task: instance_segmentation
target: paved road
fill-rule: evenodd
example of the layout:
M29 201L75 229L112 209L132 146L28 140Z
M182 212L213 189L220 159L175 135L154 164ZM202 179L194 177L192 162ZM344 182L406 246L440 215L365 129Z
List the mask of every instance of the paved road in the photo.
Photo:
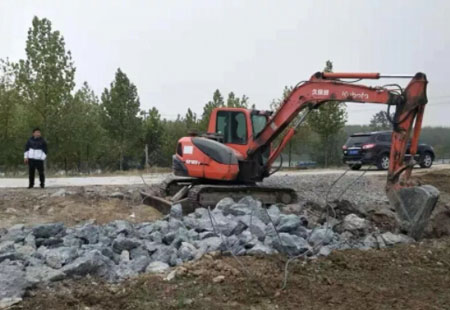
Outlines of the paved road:
M161 182L169 173L158 173L156 174L146 174L142 176L112 176L94 177L68 177L48 178L46 181L46 186L49 187L84 186L101 185L139 185L143 184L142 177L144 178L146 184L153 184ZM343 173L346 169L312 169L308 170L286 171L277 172L277 175L313 175L336 174ZM29 184L27 178L0 178L0 188L10 188L25 187ZM444 164L440 165L435 165L430 169L415 169L415 173L420 173L432 170L448 169L450 168L450 164ZM367 172L367 175L385 175L387 171L380 171L372 169ZM347 173L351 175L353 174L358 175L362 173L361 171L350 171ZM36 183L38 184L38 180L36 177Z

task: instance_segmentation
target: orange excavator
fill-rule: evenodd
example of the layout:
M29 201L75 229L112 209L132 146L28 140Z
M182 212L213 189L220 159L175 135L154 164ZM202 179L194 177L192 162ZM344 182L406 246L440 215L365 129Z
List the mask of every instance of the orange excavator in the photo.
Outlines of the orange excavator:
M272 166L309 112L330 101L381 104L396 108L392 119L393 129L386 192L391 204L395 206L401 226L414 237L421 235L424 226L438 200L439 192L432 185L420 186L411 179L411 173L414 165L425 106L427 102L426 88L428 83L425 74L419 73L410 76L384 75L377 73L345 73L317 72L307 81L300 82L281 104L275 113L241 108L218 107L212 111L207 133L199 136L194 134L181 138L178 142L173 161L174 175L179 177L167 179L156 192L143 193L145 203L160 207L164 213L173 203L182 203L184 212L189 213L198 206L213 207L222 197L231 197L235 199L250 195L266 204L282 203L287 204L296 202L297 194L293 189L263 186L260 182L271 174ZM412 78L404 90L397 83L376 87L354 84L361 79ZM272 142L282 134L281 141L276 147L272 148ZM411 155L405 162L405 153L408 147ZM358 81L347 81L354 78Z

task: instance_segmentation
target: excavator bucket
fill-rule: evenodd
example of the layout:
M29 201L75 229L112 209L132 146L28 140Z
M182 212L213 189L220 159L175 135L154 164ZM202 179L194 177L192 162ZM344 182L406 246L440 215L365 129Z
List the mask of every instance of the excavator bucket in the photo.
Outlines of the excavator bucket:
M387 195L390 202L395 208L398 222L402 231L407 233L408 235L417 240L421 238L428 223L430 217L437 203L440 193L438 189L430 185L423 185L421 186L406 187L404 188L387 190Z

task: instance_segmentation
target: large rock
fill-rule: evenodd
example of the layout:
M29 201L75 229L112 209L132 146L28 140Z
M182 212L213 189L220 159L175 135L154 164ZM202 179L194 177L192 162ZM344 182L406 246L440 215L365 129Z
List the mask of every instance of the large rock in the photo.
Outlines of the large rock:
M12 262L7 260L0 263L0 301L5 301L12 298L20 298L24 295L25 291L31 284L27 281L23 264L16 262Z
M100 230L98 226L90 224L86 224L82 226L74 229L74 236L80 239L85 243L93 244L98 243Z
M161 246L161 244L157 242L149 241L148 242L147 240L143 242L142 246L150 255L157 251Z
M44 258L47 265L55 269L58 269L74 260L78 255L78 251L76 248L68 247L58 247L60 248L49 249L44 252Z
M226 215L240 216L248 214L252 213L251 212L251 210L248 205L240 203L236 203L232 205L227 209L223 211L223 213L226 217Z
M170 211L170 215L172 218L181 219L182 219L183 215L183 211L182 206L181 204L174 204L176 205L172 205Z
M209 252L216 251L222 248L223 244L222 238L218 237L211 237L201 240L195 242L196 247L200 250L197 253L197 257L195 258L199 258L202 255Z
M200 218L208 216L208 209L204 208L198 208L196 209L195 209L194 213L193 213L196 218Z
M224 213L228 213L228 209L235 203L233 199L228 197L226 197L222 199L216 204L215 210L218 211L220 211Z
M83 276L88 275L98 276L108 280L113 280L117 277L114 271L114 262L105 256L101 254L101 252L97 250L93 250L84 254L71 263L63 267L62 270L67 276Z
M257 200L256 200L251 196L246 196L239 200L239 204L243 204L247 205L250 209L250 210L254 210L256 208L261 206L261 202Z
M57 236L56 237L44 238L36 238L36 243L35 241L36 247L44 246L50 248L55 248L63 245L63 239Z
M278 225L280 221L281 212L277 205L272 205L267 209L267 213L269 214L270 219L269 219L271 223L275 224L273 225Z
M316 228L318 229L314 229L308 239L309 243L313 246L322 245L328 245L332 240L334 236L334 234L331 228Z
M181 261L186 261L194 259L197 253L197 250L195 246L190 243L186 242L182 242L180 247L179 247L177 255L183 260Z
M84 242L80 239L71 234L69 235L67 235L62 238L63 243L62 241L63 246L68 247L73 247L80 248L83 243Z
M131 223L128 222L123 220L115 220L104 227L106 232L109 236L114 237L120 234L122 234L126 236L132 236L134 233L134 229Z
M368 229L370 224L367 220L363 219L354 214L350 214L346 216L345 216L341 225L341 229L344 231L348 231L352 232L357 231L363 231Z
M153 225L155 231L158 231L163 235L169 232L170 228L169 227L169 223L166 221L161 220L157 220Z
M174 260L176 260L177 256L177 249L171 246L160 245L154 253L152 254L151 259L153 261L160 261L169 264L173 264Z
M53 269L53 268L43 265L41 266L30 266L26 267L26 278L29 283L33 284L37 284L42 282L46 283L61 280L65 278L65 273L60 270Z
M148 273L160 273L165 271L169 269L170 267L167 263L159 261L153 261L155 262L151 262L147 267L145 271Z
M142 245L129 251L131 259L135 259L141 256L151 257L148 251Z
M148 257L142 256L133 260L119 264L120 265L115 268L115 271L117 275L120 279L123 279L133 277L145 271L150 262L150 258Z
M138 236L143 239L147 239L151 236L150 235L154 230L154 228L153 223L142 223L138 225L137 230Z
M244 231L246 227L248 227L250 232L257 238L262 241L264 238L266 234L266 224L263 223L258 217L250 215L243 215L245 216L240 216L235 219L239 221L238 223L240 223L235 232L237 235L240 232Z
M293 214L289 214L289 215L282 214L280 217L279 223L276 229L280 232L284 232L289 233L294 231L299 227L301 226L301 221L299 217Z
M259 242L256 244L250 249L245 252L249 255L269 255L274 253L275 252L272 248L265 245Z
M161 232L157 231L155 231L150 234L150 240L154 241L152 242L162 243L163 236Z
M386 232L381 235L381 237L387 246L391 246L393 245L405 243L409 243L414 242L414 239L406 235L400 234L394 234L390 232Z
M0 254L10 252L14 250L14 246L15 242L10 240L6 241L4 241L0 243Z
M129 251L141 245L141 243L138 239L132 238L128 238L121 235L120 235L113 241L112 245L113 249L115 252L120 254L123 250L127 250Z
M22 224L16 224L8 229L7 233L3 236L2 236L1 240L4 241L23 242L27 235L28 235L29 231L29 230L24 228L26 227Z
M421 238L439 198L440 194L439 190L430 185L425 185L421 186L416 186L408 188L403 188L397 191L393 190L386 192L390 201L394 206L396 210L400 225L402 230L408 232L408 235L417 240Z
M245 254L245 248L241 241L236 235L231 235L233 236L225 237L224 236L223 241L221 249L223 251L228 252L234 255L241 255Z
M246 247L250 248L255 245L258 240L258 238L252 234L249 230L244 230L241 234L237 235L238 239L242 242L240 243ZM252 241L254 241L253 244L249 245Z
M51 224L46 224L38 225L33 227L32 230L33 233L36 238L47 238L54 237L59 235L63 235L65 230L64 225L63 223L49 223Z
M15 261L18 260L22 260L24 256L14 251L11 252L8 252L0 254L0 262L7 260Z
M138 273L144 272L146 268L149 264L150 262L150 258L147 256L139 256L139 257L132 259L129 263L130 268L134 271Z
M28 257L32 255L36 250L34 247L28 245L24 245L16 244L14 246L14 250L20 255L25 256L23 257Z
M300 237L286 233L281 232L277 238L272 238L272 244L275 249L282 253L289 254L287 255L294 256L299 255L311 250L310 246L306 240ZM280 242L281 239L281 244Z

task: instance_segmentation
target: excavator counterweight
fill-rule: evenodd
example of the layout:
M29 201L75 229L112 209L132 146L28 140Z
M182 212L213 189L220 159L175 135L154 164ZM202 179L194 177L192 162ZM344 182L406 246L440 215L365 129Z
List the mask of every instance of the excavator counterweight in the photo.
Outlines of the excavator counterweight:
M297 195L293 189L266 187L258 183L270 175L273 163L293 136L309 110L315 109L330 101L381 104L396 108L392 121L393 130L390 157L390 163L387 175L386 192L390 202L396 209L401 228L415 238L420 238L439 197L439 191L430 185L419 186L410 178L417 149L425 106L427 102L426 90L427 82L425 74L395 76L376 73L345 73L317 72L307 81L299 83L291 92L274 113L242 108L217 108L212 111L207 133L201 136L189 136L181 138L178 142L173 161L174 174L179 177L164 183L160 189L152 193L143 193L144 201L160 208L162 212L167 212L173 203L181 203L185 212L190 212L199 206L212 207L223 197L232 197L237 199L250 194L265 204L281 203L288 204L297 201ZM377 79L387 77L412 78L406 88L375 87L347 82L341 79ZM283 135L280 143L273 149L272 144L279 135ZM405 163L404 159L407 147L411 155ZM305 112L302 118L297 117L301 111Z

